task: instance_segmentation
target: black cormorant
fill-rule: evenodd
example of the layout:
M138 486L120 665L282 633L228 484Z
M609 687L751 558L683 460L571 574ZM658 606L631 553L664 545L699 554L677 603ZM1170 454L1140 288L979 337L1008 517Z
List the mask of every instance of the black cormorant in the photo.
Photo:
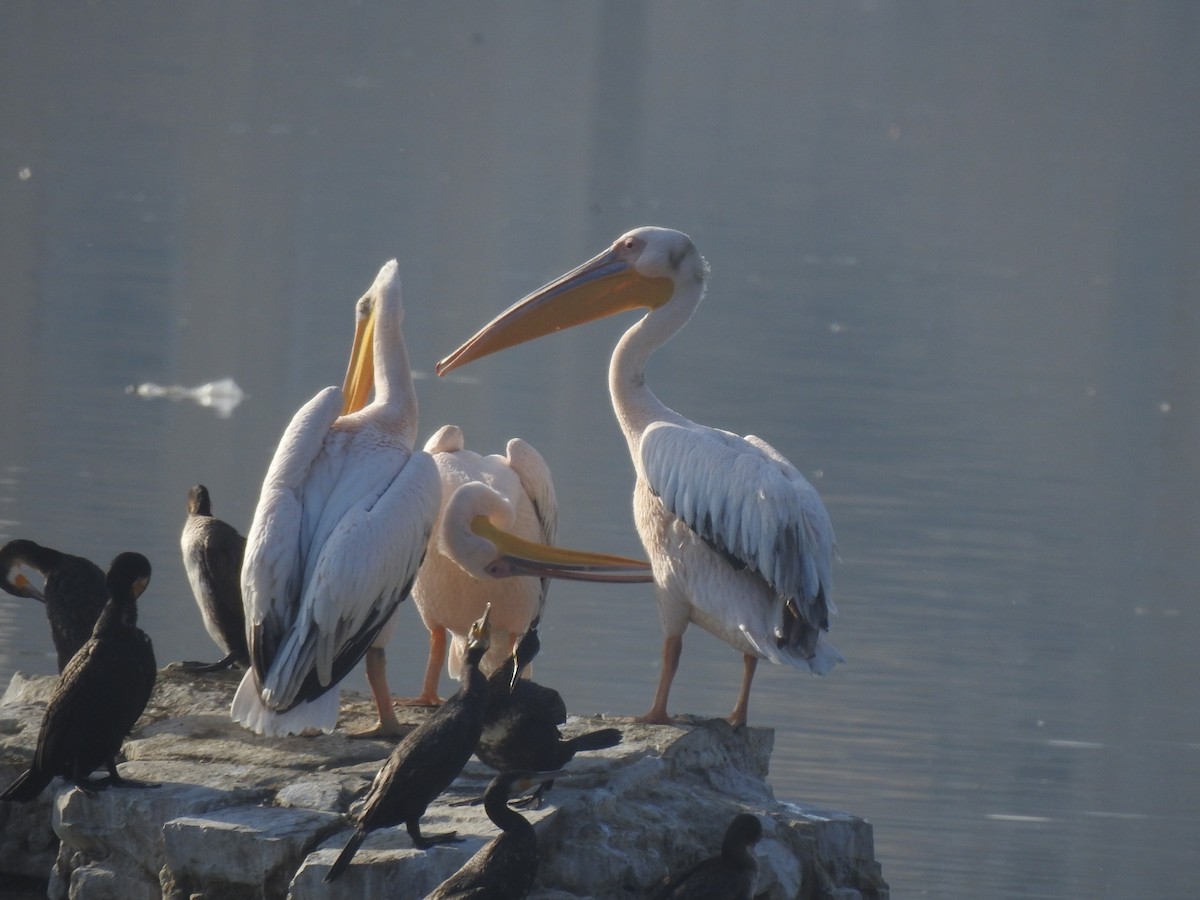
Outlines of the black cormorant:
M604 728L567 739L562 738L558 726L566 722L567 714L561 695L553 689L520 677L523 670L536 655L540 647L537 619L518 641L513 653L488 679L489 699L486 717L476 755L485 764L498 771L549 771L563 768L577 752L608 748L621 742L621 732L615 728ZM553 781L543 781L533 795L520 802L536 806Z
M420 819L429 805L460 773L477 745L482 728L488 693L487 679L479 670L479 663L490 645L490 603L481 618L471 626L459 690L397 745L375 778L367 794L353 834L324 878L327 883L340 876L369 832L404 822L416 848L427 849L434 844L457 840L455 832L423 836L420 831Z
M136 624L137 610L136 600L150 579L150 562L142 554L125 552L114 559L106 579L111 598L97 622L93 634L67 665L49 702L42 724L32 765L5 790L0 799L26 802L37 797L54 776L62 775L87 794L103 784L143 786L121 778L116 768L115 755L147 704L158 673L150 639ZM107 765L109 777L90 782L89 775L101 765Z
M181 666L188 671L203 672L222 670L234 665L244 668L249 665L240 577L246 542L246 538L229 524L213 516L209 492L203 484L197 484L189 490L187 500L188 515L181 536L181 549L185 570L208 634L226 655L220 660L211 664L188 662Z
M75 653L90 637L97 620L108 599L104 571L88 559L64 553L28 540L12 540L0 550L0 587L17 596L31 598L44 602L58 661L58 672L62 672ZM23 566L36 570L45 581L40 591L18 570Z
M763 831L760 820L752 814L742 813L732 819L725 832L720 855L703 860L677 876L666 879L653 896L654 900L752 900L759 865L751 848L761 839Z
M509 808L508 801L514 791L528 789L537 783L564 774L560 771L547 773L508 772L495 776L484 793L484 804L488 817L502 831L429 895L426 900L520 900L527 896L535 880L539 862L538 844L534 828L523 816Z

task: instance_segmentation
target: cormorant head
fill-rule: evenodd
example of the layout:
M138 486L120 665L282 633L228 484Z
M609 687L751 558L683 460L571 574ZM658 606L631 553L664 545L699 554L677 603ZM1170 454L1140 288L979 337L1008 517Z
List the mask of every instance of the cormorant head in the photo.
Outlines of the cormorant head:
M511 692L515 687L525 668L536 656L540 649L540 638L538 628L540 621L540 617L534 619L525 633L520 637L513 651L513 672L509 687Z
M490 647L490 626L489 621L492 604L488 603L482 616L472 624L468 635L467 646L467 656L477 664Z

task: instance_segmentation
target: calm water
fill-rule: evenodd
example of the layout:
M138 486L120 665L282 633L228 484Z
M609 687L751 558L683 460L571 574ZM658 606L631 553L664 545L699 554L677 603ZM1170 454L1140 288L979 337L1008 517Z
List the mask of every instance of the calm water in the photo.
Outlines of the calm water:
M4 297L0 347L0 538L23 536L105 562L124 548L145 551L156 567L142 613L161 660L214 656L186 586L177 546L188 486L207 483L219 515L245 529L278 435L296 407L343 374L355 300L387 257L400 259L425 435L452 420L485 452L517 433L538 445L556 472L563 543L634 554L629 464L603 388L608 351L627 322L613 320L531 344L435 381L431 366L493 313L639 223L687 230L714 267L709 297L687 329L657 355L649 377L663 400L697 420L769 439L814 480L832 511L841 550L833 640L849 662L821 681L764 666L752 697L751 722L778 730L772 780L780 797L851 810L875 824L877 852L896 897L1189 897L1200 830L1200 665L1197 661L1200 523L1200 6L1184 3L434 4L400 11L388 3L6 4L0 12L0 267ZM580 710L642 713L656 684L660 630L648 589L557 586L538 672ZM700 632L690 632L673 701L677 712L728 713L741 672L737 654ZM0 675L54 669L40 607L0 599ZM137 398L125 387L145 382L189 387L230 376L248 395L227 419L193 402ZM393 689L414 693L424 665L425 634L411 606L389 654Z

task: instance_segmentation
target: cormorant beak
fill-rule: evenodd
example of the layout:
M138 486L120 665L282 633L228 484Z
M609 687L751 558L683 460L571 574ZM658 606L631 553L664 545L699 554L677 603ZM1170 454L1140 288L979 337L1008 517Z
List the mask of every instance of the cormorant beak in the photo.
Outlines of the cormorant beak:
M625 583L642 583L654 581L648 562L625 557L559 548L525 540L494 525L488 517L481 515L473 518L470 524L471 531L492 543L496 549L498 557L485 568L489 575L496 578L527 576L598 582Z
M18 572L12 580L12 585L27 597L45 603L45 598L43 592L33 584L27 576L23 573Z
M375 306L369 293L356 303L356 324L351 354L343 386L343 401L342 416L358 411L367 405L373 385L374 375L374 352Z
M510 679L509 688L510 694L514 690L526 667L537 655L540 649L540 637L539 632L540 614L531 623L525 633L521 635L513 649L513 672Z
M472 624L468 638L468 644L474 644L483 643L485 646L490 645L490 626L489 622L492 605L488 603L482 616Z
M637 271L632 261L626 258L618 244L525 297L495 318L466 342L436 365L438 376L479 358L551 333L628 310L660 306L673 296L674 284L670 278L646 276Z

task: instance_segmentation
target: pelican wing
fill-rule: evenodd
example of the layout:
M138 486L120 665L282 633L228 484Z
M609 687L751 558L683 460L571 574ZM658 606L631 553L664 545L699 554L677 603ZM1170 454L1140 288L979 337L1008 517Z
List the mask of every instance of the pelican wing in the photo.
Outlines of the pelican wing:
M309 572L293 625L280 648L263 686L276 709L286 709L299 702L316 699L358 663L378 633L410 591L438 513L442 488L437 468L430 454L418 451L396 466L381 491L365 484L363 490L352 491L343 476L338 493L358 497L347 509L337 511L335 523L327 530L318 526L319 549L309 563ZM367 477L386 469L385 457L366 454L354 468Z
M555 544L557 529L557 503L550 469L541 454L530 444L519 438L511 438L506 447L506 454L509 467L517 474L522 487L532 504L540 526L542 543L549 545ZM540 581L540 598L535 620L539 620L547 598L551 579L542 577Z
M295 414L282 436L265 478L259 502L248 534L242 573L242 588L248 643L254 648L253 634L256 628L262 632L269 660L282 634L290 624L290 605L299 592L303 574L304 561L298 536L303 518L303 489L310 470L321 452L325 439L338 416L342 405L342 391L330 386L318 393ZM255 671L260 675L266 671L262 642L256 649Z
M511 438L507 444L506 451L509 466L518 476L522 486L533 505L541 527L542 543L553 545L556 539L558 514L556 497L550 470L542 455L530 444L519 438Z
M741 438L731 433L702 426L659 422L646 429L640 444L641 465L648 485L668 509L719 552L762 577L779 596L795 601L802 616L814 626L828 628L827 615L833 611L830 595L834 538L830 519L816 491L783 456L757 437Z

